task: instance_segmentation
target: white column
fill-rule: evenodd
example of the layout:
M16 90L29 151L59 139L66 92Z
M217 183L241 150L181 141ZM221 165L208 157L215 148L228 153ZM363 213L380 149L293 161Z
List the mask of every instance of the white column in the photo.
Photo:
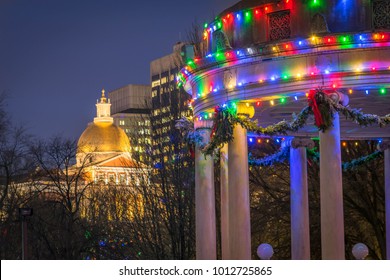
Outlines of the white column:
M221 203L221 238L222 260L226 260L230 259L229 252L229 228L228 224L229 218L229 209L228 190L229 192L228 183L228 144L225 144L220 150L220 164L221 168L220 173L220 181Z
M384 141L386 142L382 142L379 146L379 149L384 152L384 167L385 195L385 220L386 236L385 234L386 242L386 259L390 261L390 141Z
M197 145L195 149L195 196L196 218L196 258L199 260L209 260L216 259L216 230L215 207L214 176L214 165L212 156L205 156ZM211 121L195 121L195 127L200 133L203 138L204 143L209 142L212 123Z
M324 132L319 132L320 142L320 189L321 223L321 241L322 259L329 260L345 259L344 226L342 180L341 159L340 136L340 131L339 114L334 112L333 126Z
M307 177L307 166L306 147L313 148L315 143L311 139L299 138L295 138L286 140L286 145L290 145L290 196L291 218L291 255L293 260L310 260L310 239L309 216L308 188Z
M228 163L229 209L229 236L230 258L237 260L251 260L251 241L250 218L249 180L248 159L247 132L242 126L238 124L234 127L233 134L234 140L228 144L228 151L229 159ZM237 111L238 115L253 116L254 112L254 108L251 106L246 106L243 104L237 104Z

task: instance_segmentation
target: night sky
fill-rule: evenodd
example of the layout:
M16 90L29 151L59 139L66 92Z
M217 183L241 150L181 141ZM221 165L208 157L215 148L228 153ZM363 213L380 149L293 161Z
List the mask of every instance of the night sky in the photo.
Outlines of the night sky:
M240 0L204 0L182 1L177 0L159 1L105 0L0 0L0 93L7 94L7 109L15 124L25 126L29 133L41 138L49 138L56 135L61 135L67 138L77 139L96 114L95 103L103 87L108 91L130 84L150 84L149 69L151 61L172 52L173 45L179 41L185 41L186 34L194 22L201 24L209 22L219 13Z

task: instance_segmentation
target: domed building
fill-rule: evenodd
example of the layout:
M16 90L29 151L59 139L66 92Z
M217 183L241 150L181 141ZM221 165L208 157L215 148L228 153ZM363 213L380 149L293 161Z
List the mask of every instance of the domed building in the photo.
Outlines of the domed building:
M101 98L96 102L97 114L93 121L87 127L81 135L78 142L77 159L77 167L87 166L90 179L95 182L102 182L106 184L110 183L119 184L124 184L128 185L131 177L135 178L134 174L140 172L144 168L142 164L137 162L131 158L129 138L121 128L115 125L111 116L110 111L111 104L109 99L106 98L104 89L103 88Z

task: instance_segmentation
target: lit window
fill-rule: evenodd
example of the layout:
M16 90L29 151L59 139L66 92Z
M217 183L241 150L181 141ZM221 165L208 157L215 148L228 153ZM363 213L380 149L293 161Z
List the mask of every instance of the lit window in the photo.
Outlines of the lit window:
M157 80L152 82L152 87L155 87L160 85L160 80Z
M113 174L109 174L109 181L111 182L115 182L115 176Z

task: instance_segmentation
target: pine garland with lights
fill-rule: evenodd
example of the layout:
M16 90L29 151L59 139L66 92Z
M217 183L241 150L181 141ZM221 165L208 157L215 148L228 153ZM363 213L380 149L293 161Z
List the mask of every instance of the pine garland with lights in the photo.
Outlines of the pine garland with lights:
M223 107L217 107L215 111L214 122L211 138L209 142L202 150L205 155L209 155L213 154L214 150L233 140L233 129L236 124L239 124L246 129L257 134L272 136L278 134L285 134L289 131L296 132L305 125L312 109L308 106L306 107L297 115L293 114L293 120L290 122L284 120L272 125L265 127L265 128L258 126L257 121L252 121L244 117L237 116L236 109L234 106L225 106Z
M390 123L390 113L382 117L374 114L366 114L362 113L360 109L355 109L343 105L333 100L320 89L317 89L313 96L309 96L309 105L312 109L315 116L315 123L319 130L324 132L332 126L335 111L338 112L345 116L347 120L348 119L353 121L361 126L367 126L375 124L379 125L379 127L384 127Z
M376 151L368 155L360 157L361 158L351 160L350 162L344 162L342 163L342 167L343 171L352 170L354 170L361 166L370 162L376 159L384 157L383 156L383 152L379 151Z
M270 166L276 163L281 163L289 159L289 151L290 147L284 147L274 154L261 158L255 158L249 153L248 164L251 166ZM383 152L379 151L376 151L368 155L360 157L361 158L354 159L349 162L342 162L342 171L355 170L361 166L379 158L383 158ZM308 157L318 163L320 158L320 153L314 149L307 149L307 153Z
M176 127L181 129L187 142L191 145L199 143L203 153L206 155L212 155L216 149L233 140L233 130L235 125L239 124L244 128L259 135L265 135L269 136L278 135L284 135L288 132L295 132L306 125L307 120L312 113L315 117L315 124L319 130L324 132L332 126L334 113L338 112L345 116L346 118L355 122L361 126L366 126L376 124L383 127L390 123L390 113L382 117L374 114L364 114L358 109L353 109L335 102L320 89L317 89L315 93L309 97L309 105L302 109L298 115L293 114L291 122L284 120L272 125L265 127L258 126L257 121L253 121L247 118L237 115L236 104L215 107L215 112L213 120L213 126L210 141L206 145L202 144L202 137L193 129L193 121L183 118L177 121Z
M255 131L250 129L255 122L247 122L247 119L234 117L236 111L234 107L230 107L225 110L218 107L216 111L217 118L222 122L218 125L215 121L213 128L213 137L209 144L203 147L202 151L206 155L212 154L218 146L222 146L223 144L233 140L233 129L234 125L228 125L239 123L248 129L248 130ZM187 144L193 147L197 144L202 147L202 137L198 132L194 130L194 124L191 119L184 117L176 121L176 128L180 129ZM280 163L286 161L289 157L289 147L283 147L277 153L261 158L254 158L250 153L248 160L248 164L252 166L270 166L276 163ZM301 122L306 121L308 107L306 107L299 115L294 117L294 120L290 123L283 121L265 128L255 126L262 134L271 133L277 130L282 131L287 131L290 127L294 129L299 129ZM359 167L376 159L383 157L383 152L379 151L376 151L371 154L354 159L349 162L343 162L342 167L343 171L354 170ZM316 162L319 162L320 154L316 149L307 149L307 156ZM389 114L384 117L380 117L373 115L369 115L369 120L380 120L380 125L385 125L389 123ZM222 135L226 136L222 138L223 142L215 140L216 135ZM350 109L357 112L358 116L361 112L354 109ZM375 124L379 122L371 122Z
M298 115L294 114L292 116L292 121L288 122L289 121L284 120L272 125L270 125L264 128L257 125L257 121L252 121L246 118L237 118L237 122L249 131L253 132L260 135L264 135L271 136L279 134L280 135L285 135L288 131L294 132L298 131L300 128L304 127L311 112L311 107L305 107Z
M252 166L270 166L275 164L276 163L281 163L285 161L289 158L289 153L290 147L286 146L288 147L283 147L281 148L275 153L271 155L261 158L255 159L257 158L253 158L251 154L249 155L248 164Z
M353 109L334 102L330 98L330 102L332 102L332 105L334 109L344 115L346 118L351 120L355 122L361 126L367 126L375 124L379 125L379 127L383 127L389 124L390 124L390 114L388 114L382 117L374 114L366 114L362 113L360 109Z
M374 151L374 152L368 155L360 157L361 158L354 159L349 162L344 162L342 163L342 167L343 171L354 170L355 170L359 167L372 161L376 159L384 157L383 156L383 152L381 151ZM308 157L312 159L316 162L319 162L320 157L320 153L314 149L308 149L307 152Z
M195 148L196 144L204 142L203 141L203 139L201 135L196 131L194 127L194 123L192 119L186 117L182 117L182 118L176 121L175 128L180 130L185 142L186 142L191 156L193 159L195 156Z
M212 155L216 149L221 147L225 144L233 140L233 132L234 126L238 123L239 119L237 116L237 111L235 106L229 106L221 107L219 106L215 108L215 112L213 122L213 124L210 141L202 148L202 152L206 155Z
M183 117L176 121L175 128L180 130L185 141L189 146L193 146L198 143L202 143L202 138L198 132L194 129L194 123L192 119L185 117Z

